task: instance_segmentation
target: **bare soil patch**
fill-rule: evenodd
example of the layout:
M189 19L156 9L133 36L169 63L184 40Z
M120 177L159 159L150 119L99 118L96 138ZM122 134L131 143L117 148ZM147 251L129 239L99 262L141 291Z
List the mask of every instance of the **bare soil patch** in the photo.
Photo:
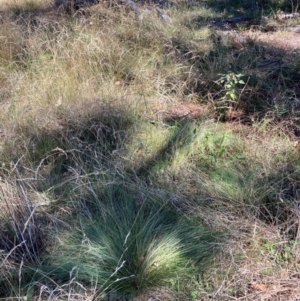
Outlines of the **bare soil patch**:
M269 46L279 49L287 51L292 51L299 50L300 48L300 33L292 32L287 30L283 30L272 32L267 32L257 31L253 32L252 30L248 30L244 32L244 35L257 43L267 44Z

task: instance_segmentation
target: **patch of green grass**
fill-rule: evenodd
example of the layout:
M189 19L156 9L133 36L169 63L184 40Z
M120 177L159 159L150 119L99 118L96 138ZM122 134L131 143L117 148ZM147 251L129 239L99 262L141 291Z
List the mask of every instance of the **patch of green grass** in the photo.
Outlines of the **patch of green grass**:
M184 283L196 273L201 273L217 249L216 245L217 237L195 217L191 216L188 217L172 208L167 202L150 198L144 199L138 199L135 193L122 186L111 186L100 198L99 203L92 202L81 210L81 215L74 216L78 223L73 225L74 231L66 231L58 236L57 243L48 258L38 269L35 273L39 283L48 283L48 278L60 282L70 281L73 277L81 283L90 287L97 287L97 294L114 290L121 294L131 294L135 295L150 288L165 287L169 288L179 279Z

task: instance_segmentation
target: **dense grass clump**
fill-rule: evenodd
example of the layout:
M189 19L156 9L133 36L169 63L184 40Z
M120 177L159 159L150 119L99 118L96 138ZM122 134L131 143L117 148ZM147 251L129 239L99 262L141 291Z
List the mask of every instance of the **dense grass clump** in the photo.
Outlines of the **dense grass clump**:
M10 265L6 265L6 269L2 294L6 294L17 285L19 293L25 293L34 290L43 289L45 294L56 290L56 283L66 283L70 286L74 280L80 286L72 287L75 294L80 287L92 288L96 298L114 292L120 296L135 295L149 289L165 287L168 291L177 285L184 285L204 270L217 250L216 242L219 240L208 227L204 226L196 216L187 216L170 205L167 199L153 199L150 192L144 191L149 197L142 196L122 185L109 186L97 198L90 196L93 201L86 200L78 200L71 214L73 222L69 221L69 226L61 224L59 234L54 241L50 244L47 252L36 248L26 237L22 236L24 240L15 246L13 255L9 253L9 258L14 257L15 263L21 264L20 270ZM37 234L32 227L32 220L30 232L31 239L38 239ZM5 235L9 237L17 237L18 231ZM6 226L8 232L13 224L8 222ZM6 241L6 249L12 249ZM25 258L24 254L30 255L35 257ZM5 284L10 283L9 287L5 289ZM20 220L20 227L24 225Z
M65 273L57 273L53 278L71 280L70 275L76 277L77 281L97 287L97 294L116 290L120 293L134 294L150 288L166 286L171 287L176 283L178 278L187 279L201 272L201 266L206 264L216 248L214 243L215 239L210 231L200 223L195 224L192 217L188 218L174 209L169 207L166 201L162 201L150 199L136 199L133 193L129 191L124 187L111 187L103 196L103 203L91 204L84 208L83 217L75 231L63 233L59 238L60 246L56 246L57 250L47 259Z

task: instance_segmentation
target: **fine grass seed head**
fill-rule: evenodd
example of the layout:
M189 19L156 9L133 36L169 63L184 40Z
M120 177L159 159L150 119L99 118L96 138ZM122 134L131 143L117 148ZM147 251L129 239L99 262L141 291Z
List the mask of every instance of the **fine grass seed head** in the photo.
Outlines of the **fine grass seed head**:
M39 206L38 201L33 201L29 191L33 187L25 186L16 181L11 183L1 183L0 188L0 234L1 238L0 243L0 297L15 296L19 296L26 291L26 286L32 283L32 271L27 278L28 270L35 270L35 267L41 265L41 257L46 250L48 234L48 227L51 223L50 219L44 215Z

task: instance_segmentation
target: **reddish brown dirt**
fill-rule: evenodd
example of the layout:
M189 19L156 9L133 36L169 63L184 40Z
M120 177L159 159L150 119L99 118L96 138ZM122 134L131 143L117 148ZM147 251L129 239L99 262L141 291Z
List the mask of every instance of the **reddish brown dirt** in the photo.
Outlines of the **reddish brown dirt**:
M288 51L300 50L300 33L296 33L291 31L284 30L280 30L275 32L247 31L244 34L252 40L254 40L256 43L265 44L269 46L283 50Z
M201 117L207 115L207 114L209 110L208 106L202 104L184 102L180 103L176 106L177 107L172 108L168 114L168 118L175 119L181 118L185 117L191 119L196 119Z

